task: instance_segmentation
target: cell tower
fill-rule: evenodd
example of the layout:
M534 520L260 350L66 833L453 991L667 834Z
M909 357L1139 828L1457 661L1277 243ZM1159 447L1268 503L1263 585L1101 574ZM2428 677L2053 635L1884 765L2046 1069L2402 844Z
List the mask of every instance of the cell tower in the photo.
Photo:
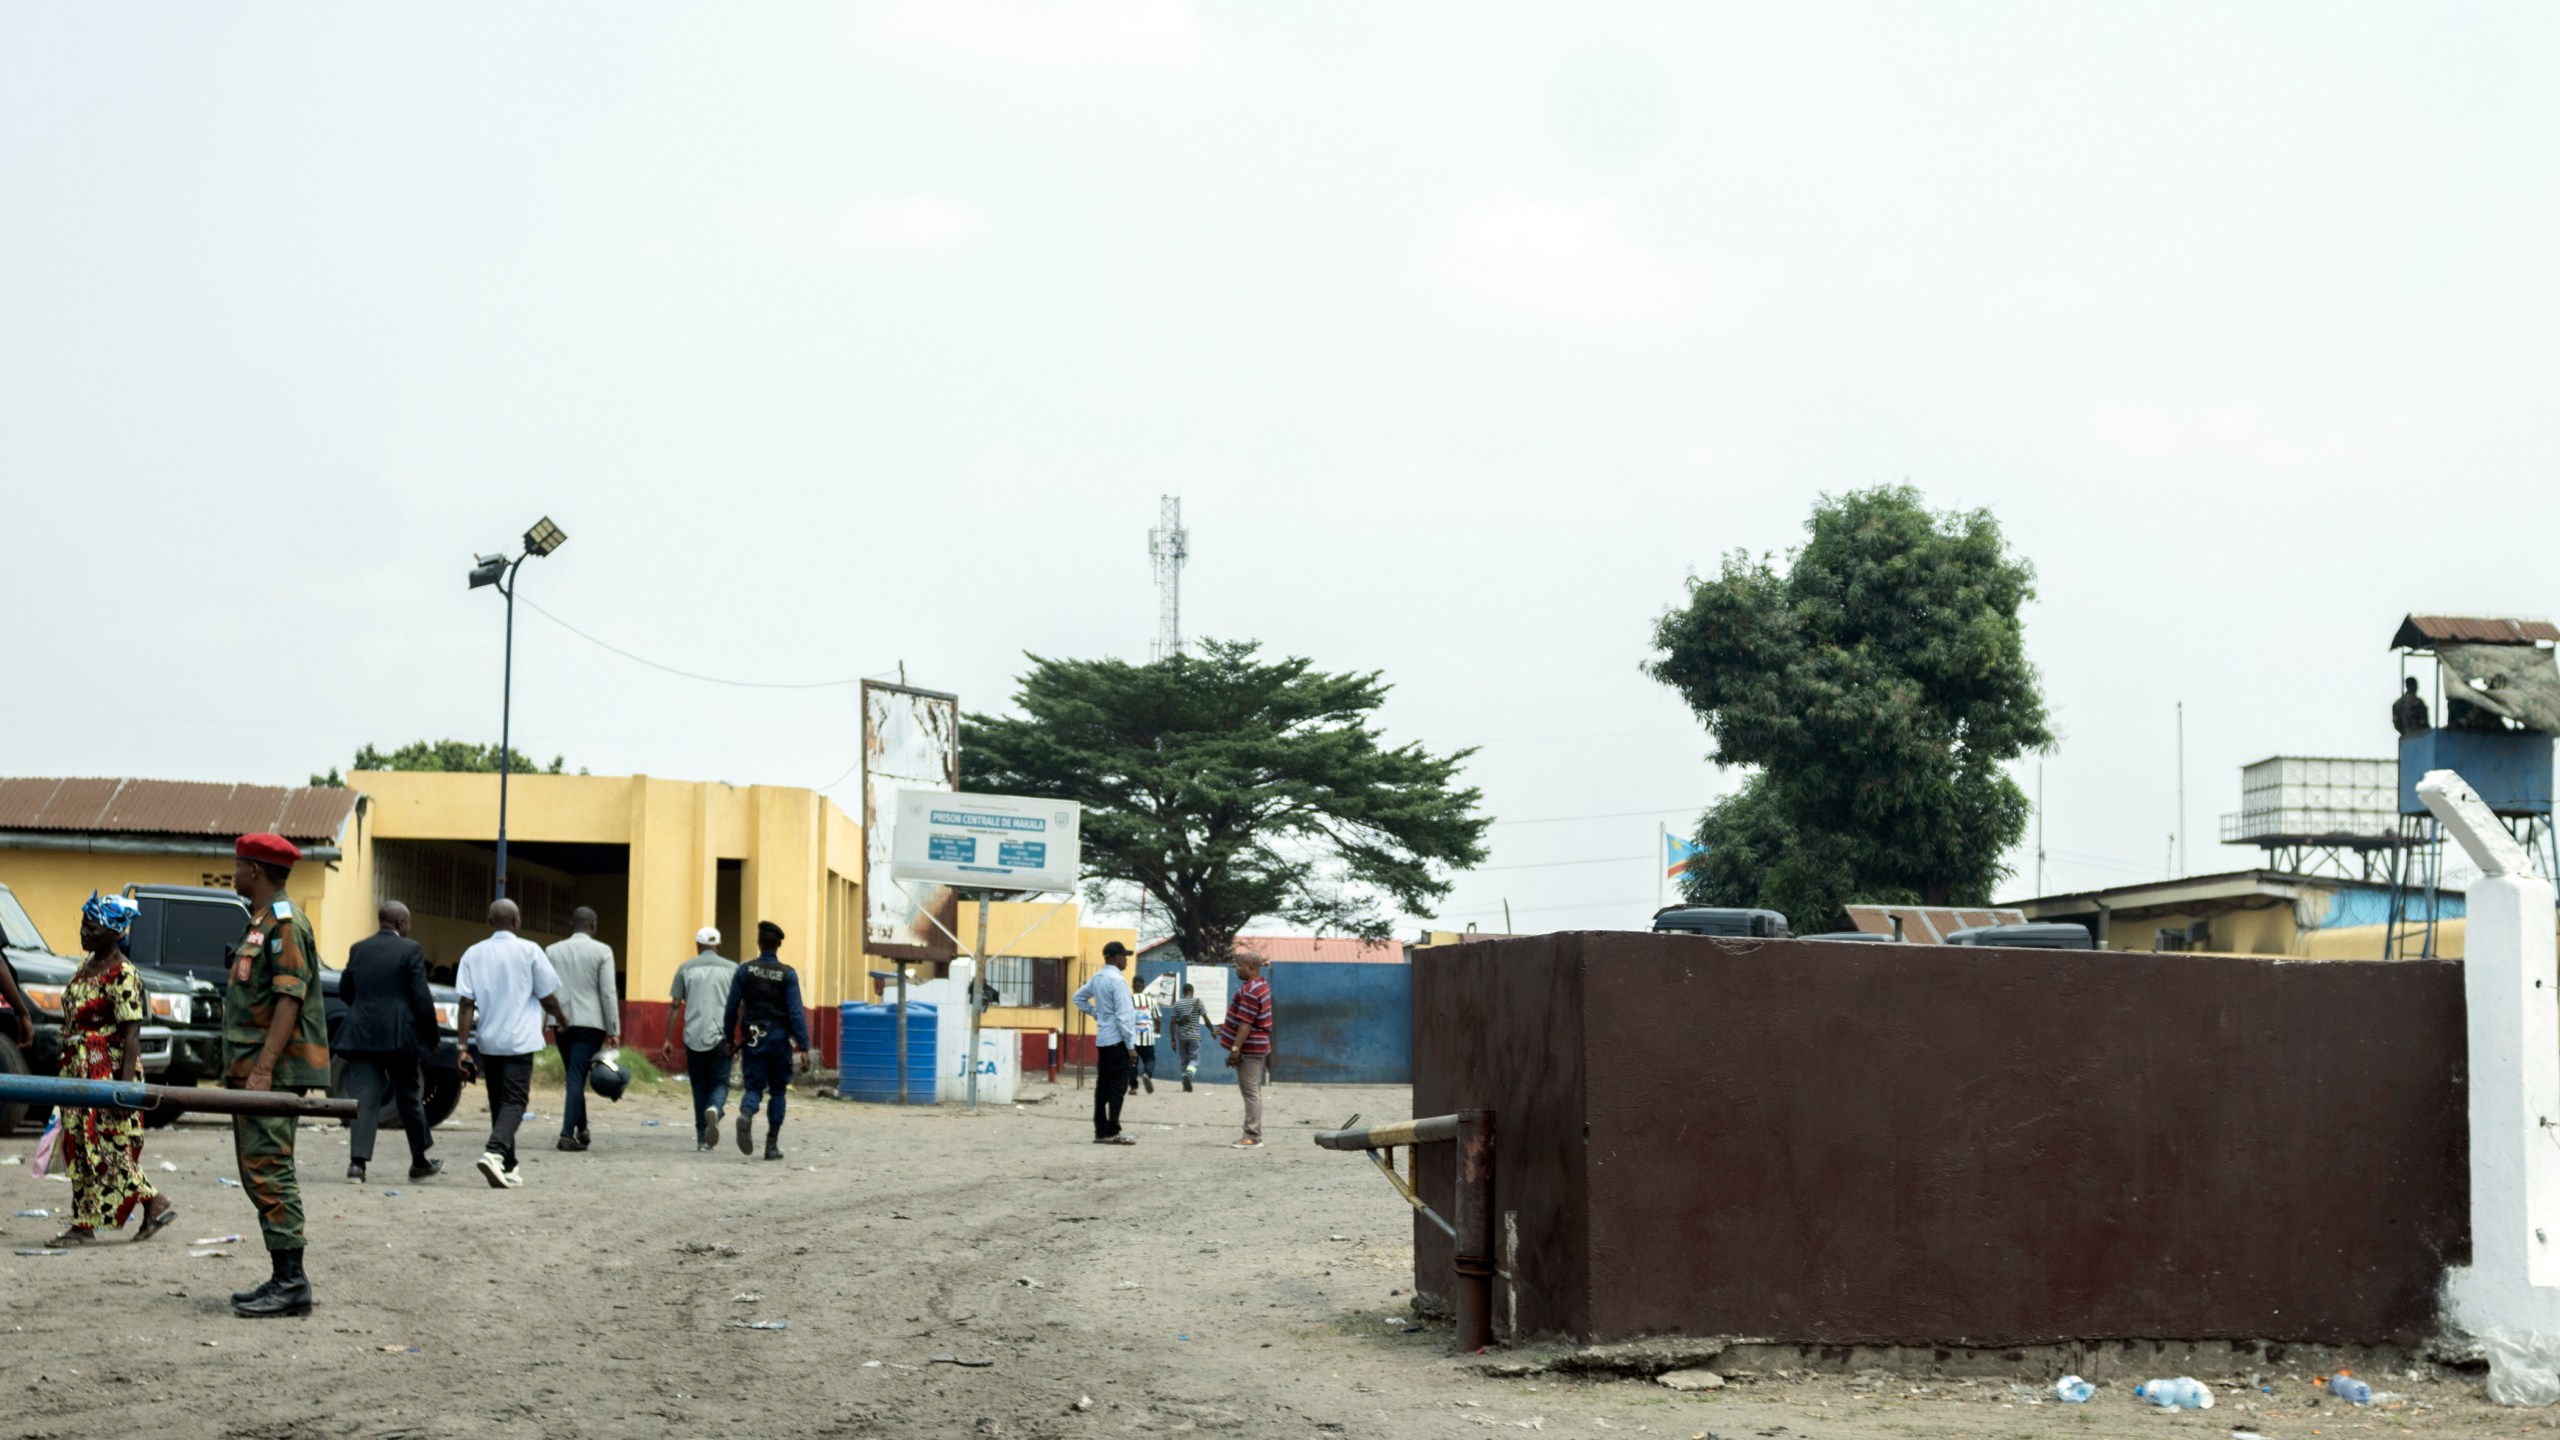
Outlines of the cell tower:
M1187 531L1182 527L1179 496L1161 496L1159 526L1149 532L1149 551L1154 564L1159 598L1158 632L1153 646L1153 658L1160 660L1183 652L1180 619L1180 572L1188 558Z

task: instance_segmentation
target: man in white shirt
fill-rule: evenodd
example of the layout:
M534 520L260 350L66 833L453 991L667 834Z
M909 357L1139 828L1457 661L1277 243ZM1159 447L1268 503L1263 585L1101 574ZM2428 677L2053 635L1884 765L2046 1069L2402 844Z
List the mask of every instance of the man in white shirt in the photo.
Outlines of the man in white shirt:
M556 1036L564 1067L565 1096L558 1148L567 1151L586 1151L592 1142L587 1120L587 1078L601 1050L619 1047L620 1007L612 948L594 936L599 917L591 907L579 906L570 913L572 935L548 948L546 956L560 984L557 996L565 1021Z
M534 1056L544 1046L543 1023L546 1011L555 1027L567 1023L556 997L560 982L542 948L515 933L522 920L516 903L499 898L487 913L494 934L464 951L457 970L456 987L462 998L458 1027L465 1079L471 1078L475 1068L485 1077L492 1119L490 1140L475 1165L494 1189L521 1186L514 1141L527 1104Z
M1095 1144L1134 1145L1136 1140L1122 1131L1120 1116L1132 1069L1132 1051L1136 1037L1134 1003L1124 972L1132 952L1116 939L1104 946L1104 966L1071 996L1075 1008L1094 1019L1098 1072L1094 1114Z

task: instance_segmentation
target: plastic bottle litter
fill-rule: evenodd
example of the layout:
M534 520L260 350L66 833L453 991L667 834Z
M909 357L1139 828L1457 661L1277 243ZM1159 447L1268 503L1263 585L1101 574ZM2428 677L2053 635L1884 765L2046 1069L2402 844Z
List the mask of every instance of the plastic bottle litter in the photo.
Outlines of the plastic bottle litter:
M13 1218L50 1218L51 1214L50 1210L45 1208L30 1208L15 1211Z
M240 1181L224 1176L216 1176L217 1185L230 1188L240 1188Z
M2212 1389L2191 1377L2178 1377L2173 1379L2154 1379L2136 1387L2135 1394L2138 1399L2164 1408L2181 1409L2211 1409L2215 1403Z
M216 1246L242 1243L243 1237L240 1233L221 1236L199 1238L192 1243L197 1246Z
M2076 1404L2088 1402L2094 1396L2094 1385L2075 1374L2067 1374L2057 1381L2053 1389L2054 1397L2063 1402Z
M2364 1405L2371 1403L2373 1396L2372 1387L2366 1382L2354 1377L2352 1372L2342 1371L2330 1377L2327 1387L2332 1394L2353 1404Z

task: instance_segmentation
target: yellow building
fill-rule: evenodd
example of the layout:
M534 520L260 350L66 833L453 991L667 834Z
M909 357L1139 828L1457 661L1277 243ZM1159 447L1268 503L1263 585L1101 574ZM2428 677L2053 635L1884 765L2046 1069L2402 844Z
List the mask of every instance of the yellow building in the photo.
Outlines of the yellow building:
M520 775L508 782L508 894L523 910L525 936L546 943L565 937L571 910L590 906L620 964L627 1043L653 1052L661 1041L673 971L694 954L698 928L715 925L731 958L752 955L757 921L780 924L812 1010L882 996L871 974L895 968L862 954L864 844L858 823L831 800L807 789L619 776ZM485 911L493 893L499 783L495 774L361 771L347 776L347 788L244 786L137 780L0 779L0 874L57 946L76 942L78 905L94 889L113 892L131 883L229 886L232 838L251 830L278 830L305 850L290 889L316 921L324 962L338 964L351 942L372 932L381 900L402 900L438 979L448 979L463 950L487 934ZM1134 930L1081 928L1078 906L1003 902L989 907L990 978L1003 1002L984 1017L987 1028L1079 1032L1066 998L1099 965L1101 947L1113 938L1134 945ZM975 906L961 906L960 939L974 945Z

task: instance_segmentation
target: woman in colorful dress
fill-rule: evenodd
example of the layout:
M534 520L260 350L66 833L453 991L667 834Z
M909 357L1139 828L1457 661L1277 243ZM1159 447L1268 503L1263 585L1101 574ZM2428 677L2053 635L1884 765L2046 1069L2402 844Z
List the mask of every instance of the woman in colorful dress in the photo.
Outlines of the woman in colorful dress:
M88 960L64 989L60 1075L73 1079L134 1082L140 1079L140 1032L146 1008L139 977L123 950L139 908L123 897L93 894L82 910L81 940ZM143 1130L138 1112L105 1108L61 1108L59 1144L74 1192L73 1225L50 1243L55 1249L96 1243L98 1228L120 1229L138 1205L144 1214L134 1240L149 1239L174 1221L176 1206L149 1183L140 1166Z

